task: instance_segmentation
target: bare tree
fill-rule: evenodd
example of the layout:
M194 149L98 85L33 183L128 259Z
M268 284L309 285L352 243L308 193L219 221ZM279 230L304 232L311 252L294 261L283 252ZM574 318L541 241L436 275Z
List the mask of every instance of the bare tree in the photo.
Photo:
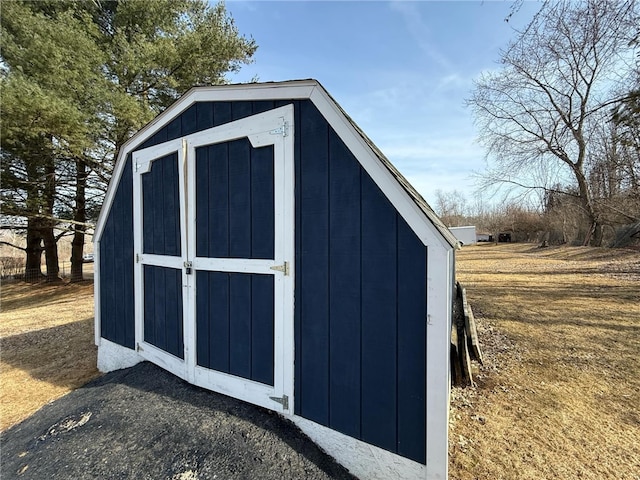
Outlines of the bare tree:
M435 193L436 195L435 210L445 224L450 227L461 226L465 226L467 209L466 203L466 199L463 193L456 190L449 192L445 192L439 189L437 189Z
M634 0L615 2L605 0L588 0L584 2L546 2L530 24L502 54L501 69L481 76L468 103L474 113L481 143L486 149L491 166L485 178L490 183L508 183L529 189L553 190L551 185L561 183L576 186L575 191L562 192L576 197L589 222L581 243L598 245L601 241L601 221L591 192L586 170L592 129L607 118L612 108L626 99L612 93L623 82L628 80L627 74L633 67L633 57L629 41L637 33L638 5Z

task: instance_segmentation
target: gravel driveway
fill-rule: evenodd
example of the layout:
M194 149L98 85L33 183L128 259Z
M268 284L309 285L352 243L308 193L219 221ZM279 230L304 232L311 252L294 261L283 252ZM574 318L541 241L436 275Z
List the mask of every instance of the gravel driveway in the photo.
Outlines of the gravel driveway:
M219 479L354 479L349 473L323 452L295 426L278 415L261 408L193 386L149 363L145 362L132 368L109 373L44 407L28 419L1 434L1 479L158 479L192 480Z

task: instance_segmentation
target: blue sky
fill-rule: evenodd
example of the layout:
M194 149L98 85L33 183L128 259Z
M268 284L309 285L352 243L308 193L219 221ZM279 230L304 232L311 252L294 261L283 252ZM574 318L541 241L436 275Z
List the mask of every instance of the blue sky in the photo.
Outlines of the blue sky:
M435 189L464 191L470 201L475 189L474 172L481 172L485 165L483 150L475 142L476 135L471 111L463 105L473 87L473 80L483 71L499 68L499 51L516 35L513 29L525 27L542 4L536 1L525 2L507 24L505 20L515 1L329 1L227 1L226 5L241 33L253 36L259 47L252 63L230 78L234 83L248 81L256 76L261 82L316 78L430 203L434 205Z

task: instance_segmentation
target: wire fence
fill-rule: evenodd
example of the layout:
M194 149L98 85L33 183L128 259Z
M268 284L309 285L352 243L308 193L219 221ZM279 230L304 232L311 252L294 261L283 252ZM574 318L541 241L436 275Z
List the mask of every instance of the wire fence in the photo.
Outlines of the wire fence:
M0 257L0 278L3 282L18 281L36 282L45 278L46 272L46 264L41 265L41 273L35 272L26 275L24 258L20 257ZM64 279L68 279L71 274L71 262L59 262L59 272L58 276ZM93 262L83 263L83 276L85 280L93 279Z

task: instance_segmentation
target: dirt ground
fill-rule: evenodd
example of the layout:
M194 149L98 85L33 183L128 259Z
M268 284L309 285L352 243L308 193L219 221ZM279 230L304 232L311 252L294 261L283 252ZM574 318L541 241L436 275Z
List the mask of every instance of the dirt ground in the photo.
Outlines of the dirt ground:
M540 249L533 245L506 244L463 247L457 256L457 278L465 287L477 321L486 364L476 370L477 388L453 388L450 436L450 478L462 480L481 479L501 480L548 479L640 480L640 251L595 249L585 247L555 247Z
M268 480L295 479L324 480L332 479L355 480L347 471L322 451L290 422L267 410L193 386L145 361L131 368L106 374L46 406L27 419L2 434L3 446L1 453L2 478L26 480L91 480L96 479L169 480L256 479Z

